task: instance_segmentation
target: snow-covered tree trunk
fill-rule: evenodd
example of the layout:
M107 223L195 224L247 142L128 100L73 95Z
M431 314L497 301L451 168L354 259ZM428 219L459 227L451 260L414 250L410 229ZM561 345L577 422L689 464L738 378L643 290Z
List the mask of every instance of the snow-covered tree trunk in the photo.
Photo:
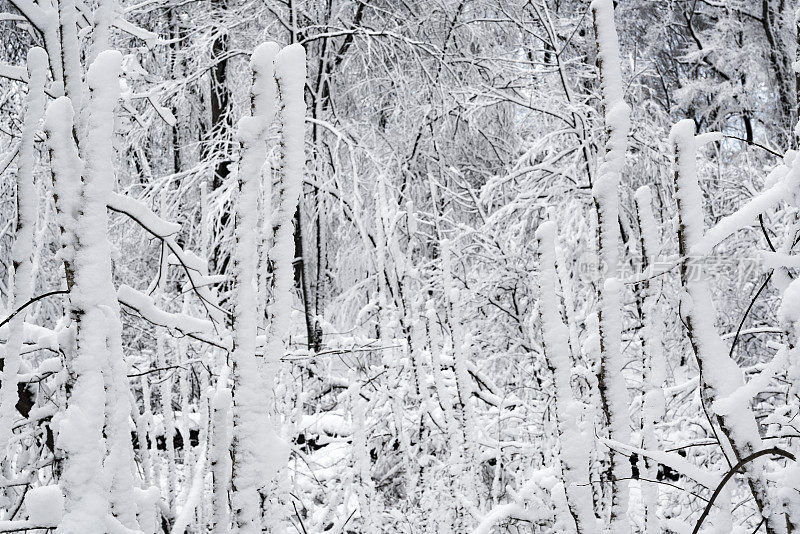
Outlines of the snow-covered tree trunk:
M61 482L66 497L65 514L58 532L104 532L108 521L129 528L137 528L132 479L132 449L129 423L130 405L122 351L118 304L112 278L110 245L107 238L108 218L106 205L114 184L113 160L114 109L120 94L119 79L122 55L114 51L101 52L87 73L89 115L83 181L79 197L71 199L77 217L71 222L70 233L74 234L74 284L70 292L70 303L77 322L75 359L67 363L75 380L64 416L59 422L57 444L65 453L64 473ZM51 150L57 159L72 159L75 149L71 135L73 121L71 101L60 97L48 110L48 128L51 133ZM54 164L54 174L73 173L78 166L60 166L57 160ZM74 174L66 180L78 181Z
M282 49L275 57L275 76L280 103L278 119L281 134L279 176L277 185L273 188L272 243L268 256L273 272L271 287L272 301L268 307L269 322L267 326L262 374L264 390L268 396L270 420L269 437L270 446L267 450L267 470L272 486L272 494L261 496L267 504L263 512L268 515L270 524L275 528L284 517L286 464L288 460L289 446L279 434L279 416L274 396L275 380L278 375L279 364L287 349L292 311L294 246L293 217L297 209L304 177L305 157L305 122L306 108L304 94L306 79L306 60L305 49L300 44L292 44Z
M274 43L264 43L256 49L251 58L253 81L251 92L251 115L239 120L238 133L242 151L238 174L238 193L236 203L236 244L234 250L235 301L232 362L233 366L233 430L232 453L233 458L232 501L236 531L243 534L255 534L262 532L261 515L261 496L268 484L264 451L270 437L264 433L268 419L266 395L261 382L261 371L256 355L257 317L257 289L258 243L256 233L258 226L258 204L262 169L266 159L266 138L274 113L275 88L273 75L274 61L279 47Z
M597 60L600 73L603 114L607 136L605 152L592 190L597 214L598 251L604 271L598 284L598 308L601 355L599 377L600 396L610 439L627 444L631 439L630 419L628 414L629 400L623 371L624 363L621 352L622 312L622 285L618 280L620 266L619 251L621 244L619 220L619 186L627 148L627 138L630 126L629 108L623 99L623 85L620 66L619 45L614 18L613 0L595 0L591 3L597 46ZM610 462L606 487L610 488L610 510L609 533L624 534L631 532L628 518L630 465L627 457L611 448L609 452Z
M800 280L794 279L784 292L778 315L782 322L788 338L788 360L787 379L789 383L789 393L795 395L800 394L800 341L798 337L800 333ZM789 463L775 478L780 485L778 496L782 507L786 514L787 520L787 529L790 534L800 532L800 462ZM796 458L800 455L800 448L795 444L793 451Z
M460 471L460 475L455 479L457 492L457 507L461 523L458 528L467 528L472 524L470 509L464 504L477 505L474 446L475 434L472 399L472 384L468 369L468 353L461 318L458 314L459 290L454 286L451 242L447 239L440 239L442 263L442 285L444 293L445 311L445 321L450 331L450 340L452 348L453 368L456 395L453 399L453 407L457 425L455 439L458 444L457 457L454 467Z
M228 377L227 366L223 366L212 399L210 430L210 450L209 454L212 479L211 533L216 534L227 534L230 530L230 512L228 504L229 498L228 494L231 475L231 460L230 456L231 432L229 427L232 398L231 390L227 387Z
M659 443L655 433L655 425L663 420L665 412L665 399L663 387L667 377L665 356L663 350L663 319L659 306L658 280L646 279L642 284L644 299L642 314L644 323L641 336L644 351L642 397L642 440L644 449L654 451L659 449ZM651 275L651 269L661 251L661 244L658 232L658 227L653 213L651 191L646 185L637 190L635 197L641 240L643 273ZM656 481L657 467L652 459L643 457L642 498L645 510L644 518L646 534L657 534L660 530L657 514L659 490Z
M279 506L282 488L281 478L287 461L287 447L277 432L272 393L278 364L284 353L291 319L293 241L292 223L300 192L304 162L304 133L305 107L303 95L305 80L305 54L301 45L290 45L279 52L276 45L269 43L257 47L252 57L253 80L251 116L240 120L238 134L242 144L236 218L237 242L234 254L236 286L233 369L234 388L233 393L234 413L232 499L236 532L277 532L282 519ZM258 205L261 170L265 162L267 132L272 119L276 85L281 104L279 116L282 136L280 180L274 205L275 213L270 218L273 224L273 243L268 255L272 263L272 303L269 310L264 360L260 365L255 355L257 327L258 292L256 271L259 264L257 231L259 215Z
M160 458L158 457L157 438L152 408L152 401L151 388L148 376L144 374L141 381L142 389L142 399L144 407L143 416L147 425L147 439L146 446L148 450L147 454L150 458L150 463L152 467L152 478L153 484L160 489L161 483L161 471Z
M357 373L350 373L351 378L350 395L350 401L353 406L352 411L353 460L352 465L354 482L356 483L355 492L357 496L360 517L365 531L373 531L379 526L375 508L377 507L375 487L372 477L368 436L368 428L366 424L366 415L369 402L361 397L361 385L357 379Z
M45 103L44 87L47 71L47 55L42 48L33 48L28 52L27 63L29 77L27 105L20 141L16 186L17 208L16 232L11 252L13 266L11 296L8 307L12 311L25 305L33 296L35 277L32 266L38 199L34 181L35 153L34 141L37 129L44 113ZM9 323L9 332L2 361L2 381L0 385L0 459L6 459L6 448L11 438L18 399L18 374L21 364L20 355L24 337L24 323L28 314L27 309L15 314Z
M175 373L169 368L173 363L173 359L169 353L170 344L170 335L166 328L157 328L156 337L155 363L157 368L162 370L157 375L158 394L164 440L165 462L164 476L165 480L164 501L173 515L176 510L176 496L178 489L178 478L174 440L175 434L175 413L173 405L173 390ZM165 304L168 298L166 290L166 284L169 272L169 263L167 254L162 253L159 267L158 276L154 283L156 301L161 305ZM167 216L166 203L167 192L162 190L157 198L162 218Z
M679 226L678 234L680 255L684 259L679 267L683 289L680 304L680 311L700 370L701 394L710 411L712 425L718 427L717 435L724 453L730 463L734 463L763 448L756 420L749 402L738 403L734 410L730 405L724 410L715 402L729 396L745 384L742 371L730 356L730 352L716 330L714 306L702 266L695 262L687 262L705 232L702 207L702 192L699 185L696 164L697 141L694 121L687 119L674 124L670 133L674 156L675 197L677 202ZM758 460L744 465L748 483L758 509L764 517L768 534L786 532L785 518L773 506L769 499L764 472L764 462Z
M102 434L104 419L105 392L103 385L102 368L105 351L105 336L87 336L85 328L78 340L78 350L71 361L67 360L66 367L74 381L69 396L67 408L58 425L58 445L65 453L64 469L60 483L66 495L65 516L60 528L61 533L84 532L85 527L100 532L104 531L108 500L102 484L102 463L105 450ZM73 125L73 109L69 99L63 96L50 104L46 114L45 129L47 133L59 222L61 229L62 256L66 265L68 281L75 292L77 246L76 225L83 165L77 154L72 135ZM102 311L98 309L94 315L97 328L102 328ZM82 310L78 301L71 305L73 315L78 315Z
M464 447L462 431L458 424L458 419L455 413L455 400L450 387L443 373L445 365L442 357L445 350L435 346L432 334L438 321L437 313L434 301L430 298L425 305L425 311L427 342L430 348L431 373L439 404L442 408L444 439L447 446L448 454L452 459L443 467L448 476L446 480L440 480L435 487L437 498L434 505L438 508L444 506L448 509L446 513L436 514L431 523L437 525L437 531L445 530L458 531L464 523L464 508L460 493L462 486ZM443 505L440 499L441 487L447 487L449 502Z
M78 40L77 15L75 0L63 0L58 3L58 12L60 47L61 55L57 60L61 67L63 74L61 81L64 88L64 94L72 100L73 109L82 110L83 86L82 82L83 72L80 60L80 45Z
M540 293L538 305L542 331L542 343L547 363L553 377L556 416L560 449L560 457L568 508L578 534L590 534L597 530L597 522L594 515L591 488L589 481L589 454L587 440L576 423L580 420L581 407L572 394L571 372L575 362L569 337L569 329L563 322L561 298L557 292L560 284L556 267L556 247L555 243L557 228L555 222L544 222L536 231L539 260L539 287Z

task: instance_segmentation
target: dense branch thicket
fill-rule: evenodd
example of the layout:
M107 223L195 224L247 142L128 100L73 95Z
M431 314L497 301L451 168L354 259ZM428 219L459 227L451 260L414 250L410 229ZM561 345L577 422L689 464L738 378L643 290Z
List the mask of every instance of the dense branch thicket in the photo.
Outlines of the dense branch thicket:
M784 0L673 1L321 0L208 0L0 0L0 532L116 533L280 533L595 534L800 533L800 258L800 108L797 7Z

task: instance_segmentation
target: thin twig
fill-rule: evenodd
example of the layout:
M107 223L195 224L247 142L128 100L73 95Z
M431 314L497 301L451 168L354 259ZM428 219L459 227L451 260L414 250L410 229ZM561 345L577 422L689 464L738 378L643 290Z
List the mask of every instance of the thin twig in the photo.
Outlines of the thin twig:
M295 514L299 522L303 532L303 534L308 534L301 517L297 509L296 505L293 500L292 504L295 512Z

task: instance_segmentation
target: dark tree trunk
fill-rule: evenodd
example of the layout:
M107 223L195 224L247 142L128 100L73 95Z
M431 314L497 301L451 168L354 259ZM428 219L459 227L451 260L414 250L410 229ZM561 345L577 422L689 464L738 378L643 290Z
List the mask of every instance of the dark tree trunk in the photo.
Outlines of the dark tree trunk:
M226 182L230 172L229 167L231 160L232 111L231 94L227 82L227 72L229 48L229 37L226 29L218 25L215 29L216 35L212 45L212 67L210 71L210 93L211 125L209 138L219 145L207 147L216 159L211 185L212 192L218 189ZM225 253L218 239L212 233L212 239L213 247L211 251L210 266L211 271L221 274L227 272L229 261L229 254ZM227 14L228 4L227 0L211 0L212 14L216 21L224 20ZM226 227L229 219L227 214L228 210L223 210L220 227Z
M306 327L308 348L319 353L321 341L316 321L316 315L310 292L304 257L304 253L301 208L302 202L300 202L295 212L294 219L295 226L294 231L295 256L294 265L294 274L295 286L299 289L303 302Z
M769 60L777 83L778 101L780 115L780 122L779 126L789 133L788 137L790 145L794 136L791 132L793 131L797 120L797 102L796 77L793 72L792 63L794 58L790 57L788 47L783 37L784 33L781 27L784 23L780 15L784 10L784 0L762 0L762 24L769 46Z

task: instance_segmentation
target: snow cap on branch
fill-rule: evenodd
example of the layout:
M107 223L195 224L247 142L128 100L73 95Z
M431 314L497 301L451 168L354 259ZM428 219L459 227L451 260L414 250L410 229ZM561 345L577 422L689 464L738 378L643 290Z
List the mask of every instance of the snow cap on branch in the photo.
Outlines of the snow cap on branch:
M280 47L274 42L267 42L260 45L255 49L251 57L250 66L253 72L253 84L252 88L253 110L255 115L261 114L264 109L273 109L275 96L275 85L273 77L274 63Z
M27 58L27 65L29 76L33 76L34 71L46 72L48 67L48 56L45 50L40 47L33 47L28 51Z

